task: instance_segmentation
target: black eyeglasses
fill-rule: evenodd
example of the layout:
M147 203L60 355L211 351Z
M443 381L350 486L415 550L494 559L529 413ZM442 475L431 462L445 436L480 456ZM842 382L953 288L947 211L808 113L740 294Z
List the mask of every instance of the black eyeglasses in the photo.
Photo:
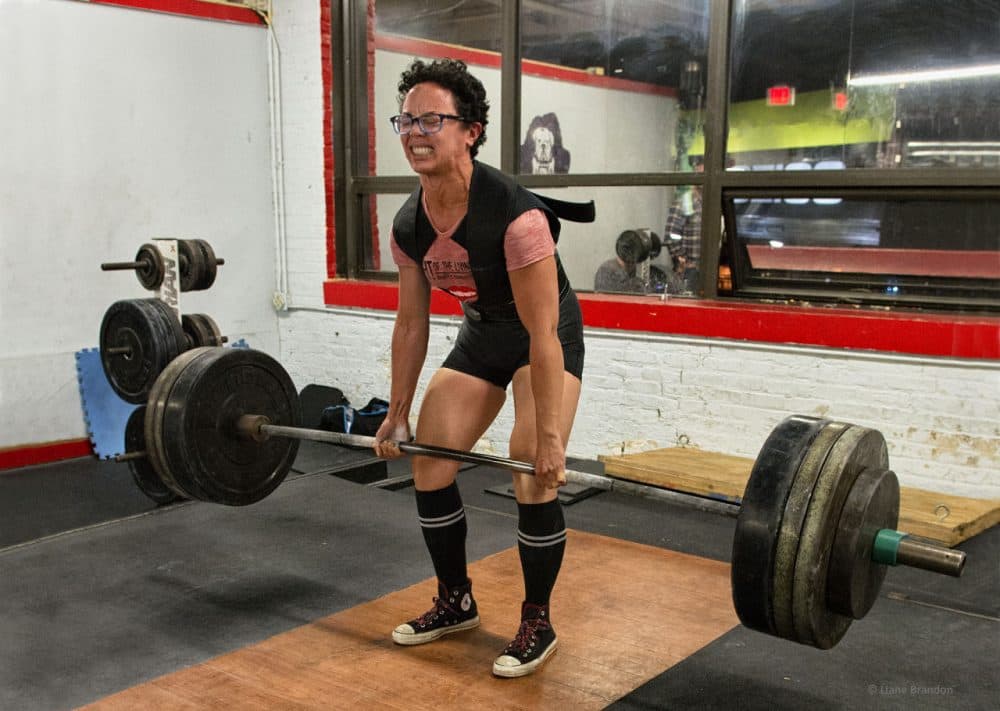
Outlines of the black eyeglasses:
M425 135L436 133L442 130L445 119L467 122L464 117L449 114L430 112L415 117L407 113L393 116L389 119L394 131L398 134L408 134L411 130L414 123L416 123L421 133Z

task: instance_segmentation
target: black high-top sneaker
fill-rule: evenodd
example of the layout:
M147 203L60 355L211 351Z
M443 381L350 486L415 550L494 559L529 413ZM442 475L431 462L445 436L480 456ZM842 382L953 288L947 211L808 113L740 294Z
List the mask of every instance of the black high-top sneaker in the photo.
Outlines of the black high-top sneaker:
M531 673L544 663L557 649L557 638L549 619L549 605L539 606L523 602L522 607L522 620L517 635L493 663L493 674L502 677L520 677Z
M454 587L450 592L439 581L439 596L433 598L434 607L417 618L396 627L392 634L393 641L402 645L417 645L433 641L444 635L477 627L480 623L476 603L471 594L471 580L462 585Z

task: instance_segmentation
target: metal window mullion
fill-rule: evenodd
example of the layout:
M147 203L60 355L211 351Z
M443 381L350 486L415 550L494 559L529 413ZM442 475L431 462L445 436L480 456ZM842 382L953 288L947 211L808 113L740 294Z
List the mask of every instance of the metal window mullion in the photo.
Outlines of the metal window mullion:
M722 183L725 173L726 138L728 107L730 24L732 0L710 0L709 34L708 38L705 136L704 183L702 196L701 255L698 265L699 271L699 291L702 296L710 298L717 296L717 276L720 247L722 212Z
M501 11L501 125L500 136L501 170L514 176L519 170L519 148L521 91L521 0L503 0Z
M364 19L367 14L366 0L342 0L339 4L340 11L336 13L331 0L331 38L339 38L339 56L343 62L341 67L335 61L332 70L332 121L334 157L334 173L335 241L337 257L337 273L354 279L361 269L360 258L361 251L358 227L361 223L361 204L353 186L359 170L358 155L353 148L367 145L367 136L360 143L357 137L368 120L358 112L366 110L366 105L358 95L357 67L367 67L366 55L367 49ZM359 26L361 38L358 42Z

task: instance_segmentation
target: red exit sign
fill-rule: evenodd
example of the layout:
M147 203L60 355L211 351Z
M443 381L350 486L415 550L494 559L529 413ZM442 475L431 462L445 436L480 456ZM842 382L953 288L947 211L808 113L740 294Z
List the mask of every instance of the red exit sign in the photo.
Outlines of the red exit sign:
M787 85L778 85L767 88L766 102L768 106L790 106L795 104L795 88Z

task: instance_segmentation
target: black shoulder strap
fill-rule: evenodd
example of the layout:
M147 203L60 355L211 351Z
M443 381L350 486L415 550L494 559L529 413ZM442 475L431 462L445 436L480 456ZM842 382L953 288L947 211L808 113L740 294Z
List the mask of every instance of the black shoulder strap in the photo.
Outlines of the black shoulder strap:
M585 223L595 222L596 213L595 204L593 200L584 203L564 201L536 193L532 193L546 205L559 218L574 222Z
M420 204L421 190L419 186L407 199L394 218L393 223L393 233L397 243L404 253L420 265L436 236Z

